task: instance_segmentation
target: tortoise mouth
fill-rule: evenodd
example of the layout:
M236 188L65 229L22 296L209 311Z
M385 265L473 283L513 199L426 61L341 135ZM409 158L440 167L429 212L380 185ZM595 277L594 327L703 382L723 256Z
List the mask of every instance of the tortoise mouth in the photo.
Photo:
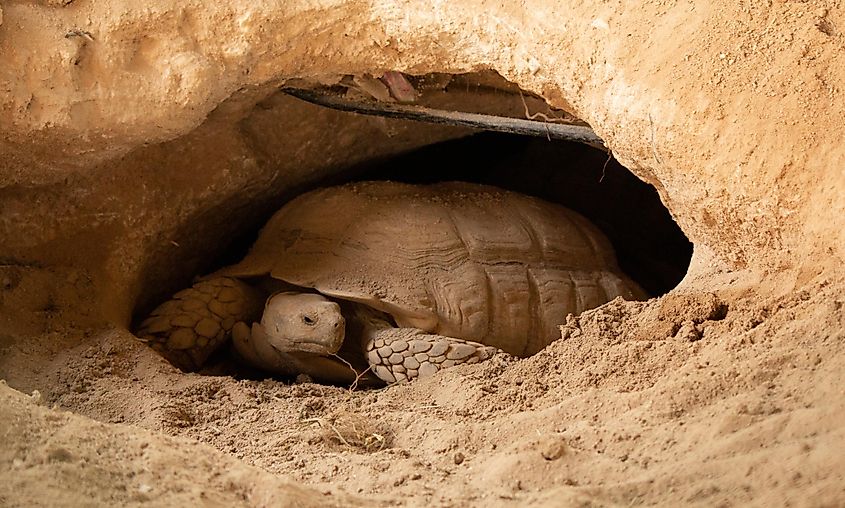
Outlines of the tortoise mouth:
M299 352L310 353L320 355L330 355L335 354L339 351L342 339L333 343L327 343L310 340L295 340L290 342L290 347L283 350L273 345L282 352Z

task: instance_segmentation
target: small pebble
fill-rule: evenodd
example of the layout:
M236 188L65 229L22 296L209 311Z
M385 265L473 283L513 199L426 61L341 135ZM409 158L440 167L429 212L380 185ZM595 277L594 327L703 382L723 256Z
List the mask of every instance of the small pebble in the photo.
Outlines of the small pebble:
M456 452L453 458L455 465L459 465L463 463L465 459L464 455L460 452Z
M540 442L539 445L540 452L544 459L551 461L556 460L565 455L567 447L563 437L559 434L551 434L543 437Z
M685 341L689 342L693 342L701 339L702 334L697 328L693 321L688 320L683 322L674 337L676 341L677 340Z

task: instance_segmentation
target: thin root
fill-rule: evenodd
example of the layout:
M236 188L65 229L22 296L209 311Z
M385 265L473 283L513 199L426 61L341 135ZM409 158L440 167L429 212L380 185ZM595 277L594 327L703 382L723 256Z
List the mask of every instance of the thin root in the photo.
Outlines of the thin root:
M356 375L355 379L348 389L350 393L357 389L359 381L365 374L371 370L372 366L368 366L365 370L359 373L348 361L336 354L331 355L343 363Z
M608 156L603 166L602 170L602 174L599 180L599 183L602 183L606 175L606 171L607 167L613 156L611 151L609 149L608 151Z
M305 423L316 423L324 430L328 429L329 434L322 436L326 439L335 439L342 444L348 447L362 449L368 452L374 452L379 451L385 448L387 444L387 438L385 434L363 429L367 422L353 416L342 417L335 421L325 418L309 418L301 421Z
M521 90L519 90L519 94L524 107L524 113L526 118L530 120L536 120L538 117L546 122L553 123L572 124L572 122L562 117L550 117L540 112L530 113L527 103Z

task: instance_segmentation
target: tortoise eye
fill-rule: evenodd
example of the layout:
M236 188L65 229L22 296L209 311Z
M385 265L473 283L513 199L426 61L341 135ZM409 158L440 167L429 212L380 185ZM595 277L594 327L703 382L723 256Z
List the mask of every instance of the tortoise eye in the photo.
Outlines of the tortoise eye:
M312 316L304 315L302 317L302 321L307 325L312 326L316 323L316 319L311 317Z

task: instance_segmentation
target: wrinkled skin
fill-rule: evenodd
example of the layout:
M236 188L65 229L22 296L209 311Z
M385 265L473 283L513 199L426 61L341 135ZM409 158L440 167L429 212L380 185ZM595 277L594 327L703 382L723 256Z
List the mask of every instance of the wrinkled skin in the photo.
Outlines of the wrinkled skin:
M332 355L338 352L344 339L346 324L339 305L318 294L286 292L274 295L268 299L260 324L270 345L280 352L304 352L322 355Z

